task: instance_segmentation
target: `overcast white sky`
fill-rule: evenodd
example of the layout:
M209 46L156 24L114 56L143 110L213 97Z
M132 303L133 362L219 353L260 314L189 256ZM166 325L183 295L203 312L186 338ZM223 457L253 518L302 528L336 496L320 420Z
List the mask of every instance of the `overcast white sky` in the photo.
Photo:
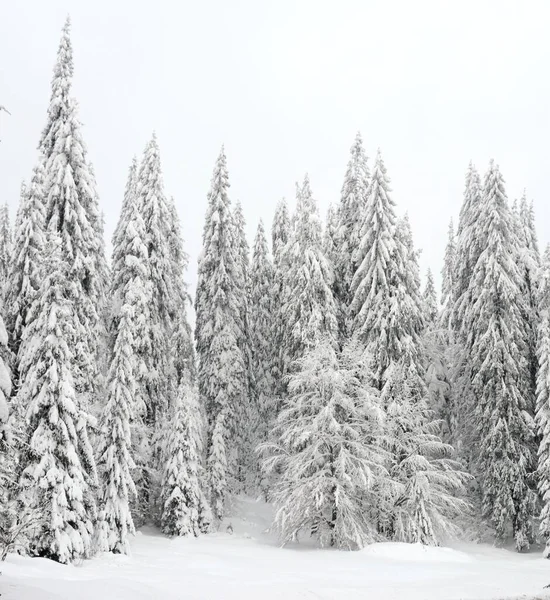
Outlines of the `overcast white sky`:
M226 143L232 198L243 203L251 241L259 217L270 227L276 202L284 196L294 203L294 182L308 171L323 217L330 202L338 202L349 150L357 130L361 130L369 157L381 146L400 213L409 211L417 247L423 248L422 267L440 270L449 218L458 216L466 168L471 158L483 173L491 156L501 165L510 199L520 195L524 187L535 203L541 246L550 239L548 200L550 193L550 4L543 0L414 1L320 0L111 1L7 0L0 2L0 100L13 114L0 117L0 201L8 200L14 215L21 180L29 178L50 94L49 86L61 29L67 12L72 16L75 63L74 93L79 102L84 137L95 168L109 240L120 209L128 166L134 153L140 156L151 131L156 130L161 148L167 194L175 195L190 259L189 281L194 287L209 180L221 143Z

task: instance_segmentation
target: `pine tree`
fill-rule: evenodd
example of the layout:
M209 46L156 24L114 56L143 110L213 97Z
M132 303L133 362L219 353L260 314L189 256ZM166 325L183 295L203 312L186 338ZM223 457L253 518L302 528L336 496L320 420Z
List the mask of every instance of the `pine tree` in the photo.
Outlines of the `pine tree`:
M150 355L150 342L148 334L152 289L149 277L147 248L145 242L145 226L136 203L132 200L120 220L113 255L120 258L113 264L114 292L116 301L114 341L107 388L107 402L103 410L100 425L101 436L98 458L101 481L101 508L98 532L98 545L101 550L119 553L129 553L128 536L134 533L134 526L129 503L136 498L137 492L132 473L137 464L142 473L138 473L140 488L146 485L148 479L142 475L149 465L148 445L149 437L141 424L147 413L147 394L146 381L148 365L146 357ZM138 505L136 512L142 520L145 507ZM146 493L140 489L140 500Z
M170 244L171 240L170 224L171 216L169 204L164 192L160 155L156 135L153 134L145 149L138 176L136 204L145 224L145 242L148 253L147 262L151 288L151 297L148 328L149 352L146 358L147 366L146 382L147 398L146 402L147 408L146 423L154 430L161 420L162 414L169 410L170 383L169 374L171 369L169 348L174 307L174 291L173 268Z
M284 262L285 266L284 291L282 314L284 325L283 348L283 375L289 372L292 363L303 355L305 351L315 346L319 339L327 336L337 342L338 325L336 316L337 309L331 286L334 280L333 270L323 252L321 227L316 202L312 194L307 174L299 190L294 229L285 250Z
M188 267L189 258L184 249L184 244L181 232L181 225L174 199L170 199L169 206L171 217L171 244L170 242L174 287L174 296L175 314L173 320L172 346L174 354L175 390L186 378L194 384L196 377L195 353L192 330L188 318L188 309L191 305L191 301L184 275Z
M452 318L454 282L456 259L456 251L454 227L452 218L448 228L448 236L445 250L443 267L441 273L442 278L441 299L441 316L440 320L442 329L449 335L452 330Z
M431 269L428 269L426 277L426 283L423 294L424 303L425 307L426 321L432 328L436 325L438 316L437 299L437 294L435 289L435 285Z
M179 388L172 417L167 449L167 461L164 471L162 486L162 504L163 508L161 522L163 532L170 536L182 536L191 535L196 536L209 530L211 521L210 510L200 485L202 441L200 414L196 390L187 382L183 382Z
M404 360L405 353L409 360L419 363L417 338L423 327L423 316L417 256L412 245L412 237L408 220L404 219L397 224L393 201L390 197L389 178L379 151L376 159L368 191L367 200L361 231L361 237L356 256L358 266L352 281L351 290L353 297L350 307L350 331L361 343L369 360L374 379L373 384L379 391L383 388L386 372L394 360Z
M351 154L348 164L341 193L341 200L338 208L337 255L334 264L337 275L336 282L337 295L343 314L347 313L352 300L351 288L353 277L358 266L356 254L359 246L361 235L361 227L364 221L369 183L370 174L367 163L367 157L364 150L361 134L357 133L354 144L351 148ZM341 331L344 338L349 333L345 328L345 317L341 322Z
M268 473L277 472L281 474L274 491L276 511L275 524L283 542L295 541L301 533L309 534L319 539L321 546L333 546L344 549L358 549L377 538L370 512L364 508L376 505L374 491L377 480L385 475L381 460L379 431L381 425L377 394L357 375L363 370L361 354L350 350L338 356L334 347L333 338L329 337L308 350L298 361L289 381L289 398L279 416L275 427L276 441L262 447L267 456L264 467Z
M470 282L478 259L481 253L484 241L481 235L480 214L482 203L482 188L479 174L474 165L470 162L466 177L463 203L461 207L457 232L455 256L453 321L455 331L460 332L466 315L474 301L471 295Z
M41 514L40 524L33 530L29 550L32 555L43 556L65 563L91 555L91 542L96 513L92 490L96 483L95 463L88 437L89 417L78 403L72 372L74 362L72 341L78 330L78 318L71 300L78 291L79 282L72 277L72 268L63 260L63 245L54 228L46 250L46 267L42 284L30 312L31 327L25 329L22 342L24 379L19 392L19 404L27 406L25 439L29 447L23 465L22 481L24 504L31 509L39 509Z
M544 558L550 558L550 246L547 246L542 261L540 281L538 293L538 307L540 315L540 322L537 334L537 352L538 360L537 387L537 405L536 420L538 432L541 441L538 450L538 481L539 491L542 502L542 508L540 519L539 531L545 542Z
M517 242L519 247L518 262L523 280L522 287L524 302L524 319L526 324L528 337L526 349L530 375L530 397L528 401L528 411L533 415L535 411L536 399L537 358L536 343L536 334L537 326L540 321L538 313L537 284L537 276L540 266L540 256L535 225L533 205L527 203L525 192L520 201L518 216Z
M211 491L211 504L216 520L223 517L228 493L235 487L235 478L240 459L236 442L239 428L244 426L237 420L242 411L240 406L247 383L245 358L239 344L242 323L239 298L240 258L234 244L234 236L230 202L228 195L229 184L225 153L223 147L214 168L208 200L208 205L203 235L203 249L199 259L198 278L196 298L196 322L195 335L198 360L198 380L200 399L204 405L208 421L207 453L207 474Z
M391 457L388 467L392 484L387 487L380 500L382 530L393 539L400 541L437 545L443 536L456 535L459 529L452 522L469 507L463 498L465 491L464 486L469 477L454 459L452 447L442 442L438 434L438 423L430 419L430 411L425 405L425 398L418 396L418 378L414 370L399 363L394 363L390 368L381 396L381 400L386 416L384 431L385 445Z
M479 231L486 245L480 254L474 269L469 293L477 299L466 314L467 350L471 359L475 400L475 426L479 451L477 463L481 485L484 515L492 521L498 537L503 537L512 529L518 550L529 547L534 496L530 488L534 459L532 452L533 436L533 422L527 411L527 400L530 378L525 352L527 333L523 318L522 279L516 262L517 248L511 226L512 218L507 202L503 179L497 166L492 161L485 177L483 201L480 213Z
M237 422L258 423L258 416L256 412L257 392L251 353L249 321L250 271L249 247L246 237L246 223L241 204L238 200L232 212L232 222L234 241L237 257L238 273L237 292L236 298L239 305L240 322L238 326L240 331L239 344L245 361L246 379L242 397L237 404L240 414L236 415ZM252 484L249 476L253 470L256 460L254 449L255 444L253 427L248 427L237 430L238 437L236 441L240 449L239 471L237 477L246 490Z
M284 258L286 245L290 237L290 221L286 202L284 198L277 206L274 217L272 227L273 284L272 297L273 327L273 340L272 359L273 363L272 370L276 388L277 396L281 397L284 389L283 374L284 367L283 362L284 358L282 353L284 334L284 325L283 306L285 273Z
M74 296L72 300L78 326L75 331L72 345L76 367L73 375L79 402L90 403L97 390L98 375L97 370L98 339L97 329L104 302L104 286L107 276L107 267L101 230L101 219L98 207L95 181L81 132L81 127L77 114L77 105L71 96L72 77L74 72L69 18L63 29L52 81L52 90L47 120L40 142L40 147L45 159L44 197L46 205L46 227L58 232L62 245L62 260L71 267L70 277L74 284Z
M338 219L337 221L338 216L337 212L333 204L330 204L327 212L323 237L323 251L327 259L333 266L335 269L337 262L337 249Z
M8 204L6 203L0 207L0 297L4 299L10 283L8 278L12 259L13 243Z
M10 348L16 357L18 353L24 328L26 327L29 310L37 294L41 281L41 267L44 244L44 220L45 216L43 190L44 172L43 161L39 160L33 170L33 174L30 185L24 192L21 197L16 226L13 251L13 259L10 264L9 273L10 284L7 289L5 306L6 322L10 343ZM16 364L16 378L18 369Z
M253 373L256 386L257 420L255 446L267 439L270 428L277 414L277 404L275 396L275 384L272 371L273 335L273 309L271 293L273 286L273 269L269 256L263 221L259 222L254 242L253 255L250 276L250 316L249 325Z

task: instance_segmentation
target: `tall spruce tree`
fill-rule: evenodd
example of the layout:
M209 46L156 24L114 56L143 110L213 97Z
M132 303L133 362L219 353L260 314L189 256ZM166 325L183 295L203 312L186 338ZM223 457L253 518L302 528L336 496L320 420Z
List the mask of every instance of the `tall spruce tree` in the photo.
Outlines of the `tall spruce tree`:
M278 397L282 396L284 388L283 375L283 354L284 324L283 307L285 272L284 259L284 250L289 240L291 231L290 220L286 201L284 199L277 204L272 226L273 285L271 296L272 300L273 326L272 371Z
M526 348L528 365L530 374L530 397L528 401L528 409L531 414L535 413L536 398L537 358L536 343L537 327L540 320L538 313L537 278L540 266L540 256L536 231L533 205L528 203L524 192L520 201L518 215L517 241L519 250L518 259L523 280L522 285L524 304L524 313L523 317L526 323L528 339Z
M438 316L437 294L431 269L428 269L426 277L426 284L423 293L423 297L425 309L426 321L429 325L433 327L436 325Z
M40 158L33 170L33 174L30 184L21 195L15 232L13 257L9 270L9 276L10 284L7 289L5 306L6 324L9 336L10 347L16 358L16 362L23 332L27 322L27 315L40 287L41 279L41 266L44 247L44 225L45 213L43 191L44 171L43 162ZM16 379L19 370L16 363Z
M70 277L74 283L74 294L72 301L79 326L75 329L72 344L75 364L74 381L79 402L91 403L97 390L98 372L97 365L98 341L97 328L103 307L107 266L94 177L81 132L81 126L77 114L77 104L71 96L72 79L74 70L69 18L63 29L52 81L52 90L46 125L41 136L40 148L45 158L44 196L46 205L46 227L50 229L54 227L61 240L62 259L70 268Z
M237 441L238 430L245 425L237 421L242 412L240 405L247 383L246 362L239 342L242 331L241 305L239 301L240 257L235 245L230 201L228 195L229 183L225 153L222 147L213 172L203 235L203 249L199 259L196 299L196 323L195 334L198 363L198 381L200 400L204 404L208 422L207 449L207 473L212 499L211 505L216 520L224 516L228 493L235 488L235 480L240 459Z
M52 228L46 250L42 285L30 311L31 326L24 330L22 345L22 370L25 374L19 393L19 403L27 407L24 437L26 451L22 463L22 496L25 506L40 513L40 523L33 529L28 550L33 555L46 557L65 563L90 556L92 549L92 537L96 514L93 489L97 483L94 457L88 438L89 417L78 402L72 371L74 364L72 341L78 333L78 317L72 300L78 292L79 281L72 278L72 268L65 262L62 242L56 228Z
M395 205L390 196L389 179L380 152L378 152L368 190L359 243L356 254L357 266L350 289L353 298L350 307L350 333L359 339L371 364L375 387L381 391L384 384L385 374L394 359L402 359L402 352L406 349L415 350L416 346L412 345L407 341L412 332L418 332L419 323L413 323L419 316L420 301L416 269L414 251L410 245L410 232L405 221L398 229L395 213ZM408 323L402 322L402 316Z
M273 300L271 294L273 287L273 269L269 255L263 222L260 220L255 237L250 276L250 338L253 372L256 385L257 420L256 435L256 443L264 442L268 438L268 433L277 413L277 406L275 398L275 385L272 372L273 334Z
M101 488L100 506L101 510L98 531L98 545L101 550L125 553L129 552L129 535L134 534L134 524L129 505L137 496L133 473L138 466L137 480L139 489L138 504L135 511L140 520L144 520L146 509L140 502L148 496L148 490L143 490L149 479L143 474L149 468L148 432L143 426L143 420L147 414L147 358L150 354L150 339L148 335L152 290L149 272L145 230L145 225L136 202L132 200L120 218L113 255L119 258L113 265L115 307L114 320L115 325L113 349L107 384L107 402L103 410L100 425L101 436L98 454Z
M351 288L352 280L358 265L356 256L361 236L361 229L364 219L370 175L367 163L367 157L363 147L361 134L357 133L354 143L351 148L349 160L342 188L340 202L338 208L338 226L336 246L337 257L334 262L336 273L336 290L343 317L341 321L341 338L345 338L349 333L346 328L346 315L352 300Z
M538 483L542 506L539 529L541 535L545 541L544 558L550 558L550 246L547 247L544 253L540 273L540 277L537 300L540 317L540 322L537 333L537 352L538 362L537 385L537 405L536 420L540 444L538 450Z
M350 550L357 550L377 538L372 511L377 502L375 493L377 481L385 476L380 443L381 417L377 394L358 374L364 372L362 353L354 352L352 347L345 349L341 355L335 350L333 336L319 340L316 346L308 348L297 362L290 378L288 399L276 422L274 442L262 447L267 456L264 466L268 474L280 473L273 494L276 508L275 525L283 542L296 541L301 533L317 538L322 546L330 546Z
M246 384L243 389L243 395L237 406L240 412L236 417L239 422L257 423L258 418L256 400L257 393L251 352L249 318L250 270L249 246L246 237L246 223L241 203L237 201L232 212L232 218L234 242L236 248L238 269L237 300L239 304L240 322L239 326L240 332L239 344L245 361L246 373ZM237 442L240 448L239 472L237 476L240 484L246 489L252 484L248 475L255 470L256 458L254 452L254 427L240 428L237 433L239 438Z
M12 231L10 221L8 204L6 203L0 207L0 296L3 302L9 286L9 275L12 258L12 250L13 246Z
M290 371L292 363L301 357L307 349L313 348L321 337L329 337L337 343L338 326L337 321L337 308L332 289L334 278L333 269L323 253L321 226L316 202L311 191L309 179L306 175L298 194L294 228L289 241L284 250L285 275L282 314L284 320L283 353L283 376Z
M162 486L162 509L161 526L164 533L171 536L196 536L209 530L211 522L210 509L201 487L201 466L202 441L201 422L197 392L189 382L182 381L174 404L167 447L167 460L164 470Z
M479 452L477 458L478 474L481 485L483 514L492 522L498 537L502 538L511 531L515 537L517 550L522 550L529 546L535 497L531 488L534 460L532 449L534 429L532 419L527 412L530 376L525 349L527 342L527 329L523 317L522 278L516 261L517 255L516 238L513 233L511 212L507 202L503 179L498 167L492 161L485 177L482 206L479 215L479 230L485 245L474 267L469 293L476 299L466 314L466 347L471 361L473 378L472 383L475 396L475 427Z
M443 266L441 272L442 281L441 294L441 319L440 317L441 328L448 334L452 329L452 320L453 298L455 277L456 259L456 244L453 220L451 219L448 229L447 243L445 249Z

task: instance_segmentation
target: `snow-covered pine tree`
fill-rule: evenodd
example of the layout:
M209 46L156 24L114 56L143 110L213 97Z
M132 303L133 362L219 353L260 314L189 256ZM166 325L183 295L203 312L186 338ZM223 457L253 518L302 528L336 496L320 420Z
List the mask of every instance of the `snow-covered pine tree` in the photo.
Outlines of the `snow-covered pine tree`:
M483 247L484 241L480 234L480 214L482 202L482 188L479 174L472 162L470 162L466 176L463 202L460 212L456 239L454 279L453 284L453 322L455 331L460 332L464 322L464 318L473 303L470 286L473 271Z
M437 292L436 293L435 285L431 269L428 269L426 277L426 284L423 293L423 297L425 309L425 318L426 324L430 327L435 327L437 323L438 317Z
M43 162L40 158L34 168L30 184L21 196L14 238L13 257L9 267L9 276L10 284L7 289L5 305L6 323L9 336L10 348L17 360L22 334L27 322L27 316L41 283L40 273L44 243L44 225L45 213L43 191L44 171ZM15 373L17 378L18 369L16 364Z
M361 352L344 350L342 356L337 355L332 336L319 340L316 346L308 348L292 370L289 383L289 397L278 417L275 428L275 441L261 448L267 457L264 464L267 473L278 472L280 476L273 493L276 508L275 523L283 542L295 541L303 533L316 537L322 546L332 546L344 549L355 550L376 539L375 523L366 507L373 507L377 501L374 494L377 479L385 476L380 447L381 415L376 391L357 375L364 370Z
M367 163L367 157L363 147L361 134L357 133L354 143L351 148L350 157L342 187L340 203L338 207L338 226L336 246L337 257L334 262L336 277L336 289L339 304L343 315L347 312L352 300L351 287L353 277L358 266L356 256L361 235L361 229L364 219L370 175ZM350 332L346 328L346 318L341 320L341 344Z
M62 260L71 268L70 277L74 284L74 295L71 300L76 315L75 329L71 343L75 367L73 371L74 382L79 403L90 404L96 391L98 379L97 365L98 341L97 329L103 306L107 267L101 229L95 181L81 132L81 126L77 114L77 104L71 96L71 88L74 67L70 34L70 21L68 18L63 29L52 81L52 90L46 125L41 136L40 147L45 159L44 197L46 205L46 228L55 227L61 240Z
M196 536L209 530L212 518L209 506L201 487L202 426L197 391L189 382L183 381L179 387L173 409L166 451L167 460L164 470L161 495L162 507L161 527L163 532L170 536Z
M539 323L537 291L537 277L540 266L540 256L536 231L533 205L527 202L526 194L524 193L519 203L518 220L519 226L517 234L519 250L518 259L520 266L523 282L522 286L524 302L524 318L527 328L528 337L527 344L527 357L531 381L531 396L528 402L528 409L531 414L535 413L536 397L537 360L536 341L536 331Z
M337 257L337 238L336 238L338 231L338 214L335 206L331 203L327 211L323 236L323 250L327 259L333 266L335 269Z
M241 412L236 417L238 422L257 423L258 420L256 398L257 393L251 351L249 324L250 266L249 247L246 237L246 223L241 203L237 201L232 212L232 222L234 242L238 258L237 262L238 268L237 298L241 320L239 326L240 332L239 343L245 361L246 373L246 384L243 390L243 395L237 406ZM240 449L239 471L237 476L240 483L245 489L252 485L252 481L249 476L254 470L256 459L254 452L254 427L247 427L237 430L238 439L236 441Z
M227 496L234 488L240 458L236 444L237 430L245 425L237 421L237 416L243 413L240 406L247 383L246 363L239 342L241 334L241 318L238 287L240 275L239 254L235 247L230 202L228 195L229 184L225 153L222 147L213 172L203 235L203 249L199 259L197 288L195 305L196 315L195 337L198 362L198 383L200 400L204 405L208 422L208 430L206 450L207 460L207 475L211 492L211 504L215 519L221 519L224 515Z
M175 314L173 321L172 345L174 356L175 389L176 391L183 380L187 379L193 384L196 379L195 351L193 340L193 334L188 317L188 311L191 301L184 275L188 267L189 258L184 249L184 242L182 237L180 220L176 209L175 200L171 198L169 204L171 216L171 247L175 300Z
M116 247L121 247L119 243L119 238L122 232L121 231L128 219L128 213L132 203L136 200L137 194L138 161L136 156L134 156L130 165L119 219L115 228L112 238L113 249ZM115 264L120 258L113 253L113 258L112 263Z
M8 204L4 203L0 208L0 297L3 301L8 288L9 278L8 279L12 258L13 243L12 236L12 231L10 221Z
M172 241L171 226L171 211L164 190L159 148L155 133L147 144L138 175L136 204L145 224L145 242L148 253L147 263L151 292L148 329L149 345L149 352L145 359L147 364L146 383L147 397L146 401L147 411L145 420L153 433L162 419L162 415L169 410L170 386L171 381L169 375L171 371L169 344L172 331L175 298L172 255L170 245Z
M456 265L456 244L453 220L451 219L448 229L447 243L445 249L443 266L441 272L442 281L441 294L441 308L440 319L441 329L446 332L446 336L450 336L452 329L453 294Z
M316 202L311 191L309 179L306 175L298 194L294 227L288 243L285 247L283 260L285 265L284 290L282 313L284 328L282 353L283 359L283 376L289 372L292 364L303 355L305 351L315 346L320 338L330 338L337 344L338 327L336 302L332 290L334 278L333 269L323 253L321 226Z
M33 529L28 551L33 555L47 557L63 563L90 556L92 549L92 537L96 511L93 489L97 483L94 455L88 439L89 417L78 402L72 372L74 361L72 340L76 338L79 322L72 300L78 292L80 282L74 278L71 267L65 262L63 246L57 227L52 227L46 247L42 286L29 312L30 325L23 332L21 371L25 376L18 393L18 402L27 407L24 440L28 446L22 461L23 472L21 482L23 503L30 510L37 510L42 515L39 524Z
M515 536L517 550L528 548L531 533L535 496L531 488L534 468L534 456L532 451L534 423L527 410L527 403L530 375L526 358L527 330L523 317L522 278L516 261L518 253L516 238L511 228L512 219L506 196L503 179L498 167L492 161L485 177L483 197L479 218L479 231L485 246L474 267L469 293L475 300L465 315L466 347L471 364L472 382L475 398L474 425L479 451L477 458L478 475L481 486L483 513L492 523L499 538L504 538L510 531Z
M150 433L143 425L143 420L147 415L147 374L148 366L147 357L151 355L149 333L152 290L149 269L145 225L136 202L132 199L120 219L113 254L116 259L113 264L114 327L113 334L113 347L107 385L107 402L103 410L100 425L101 436L98 452L98 463L100 475L100 514L98 530L98 546L101 550L122 553L129 553L129 536L135 531L129 503L135 499L137 494L132 471L137 467L137 481L140 494L134 511L141 521L145 520L147 509L150 457L149 451Z
M543 256L540 272L538 294L538 309L540 316L540 321L537 333L537 350L538 362L537 385L537 404L536 421L540 443L538 450L538 481L539 491L542 502L539 530L545 542L544 558L550 558L550 246L547 246Z
M440 440L438 422L434 420L424 398L418 396L418 375L411 366L406 367L401 361L390 366L381 396L381 402L386 414L384 433L385 446L391 456L388 466L391 484L386 487L379 500L381 530L391 538L400 541L437 545L443 536L458 533L454 520L464 513L468 505L463 498L465 494L464 484L470 479L453 458L453 448Z
M284 250L289 240L291 231L287 204L284 199L277 204L272 226L273 285L272 296L273 327L272 370L277 396L281 397L284 389L283 372L283 357L282 353L284 332L284 324L283 307L285 272L284 259Z
M250 294L249 325L252 362L254 379L256 387L256 411L257 421L254 446L266 441L271 427L277 414L277 406L275 385L272 369L272 360L274 339L272 293L273 285L273 269L269 255L263 222L260 220L255 237L250 275Z
M353 296L350 308L350 333L360 341L369 360L375 387L381 391L384 385L386 371L395 360L402 360L405 352L416 364L419 345L410 336L417 338L423 326L422 302L419 287L419 278L417 256L414 250L408 220L402 219L398 227L394 209L395 205L389 194L389 179L380 152L378 152L369 186L361 231L361 238L355 255L358 266L353 278L350 290Z

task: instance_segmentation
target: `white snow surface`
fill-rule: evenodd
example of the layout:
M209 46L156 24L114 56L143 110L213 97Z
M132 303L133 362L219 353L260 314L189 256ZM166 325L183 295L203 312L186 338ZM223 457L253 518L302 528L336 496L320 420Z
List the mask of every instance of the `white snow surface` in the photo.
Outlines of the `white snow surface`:
M139 532L132 542L132 557L105 554L79 565L64 566L48 560L10 555L1 566L0 591L2 600L140 600L144 599L189 600L452 600L550 599L550 593L542 588L550 582L550 562L542 558L539 552L520 554L488 545L466 544L437 548L397 543L374 544L358 552L321 550L307 543L280 548L273 534L268 532L273 512L269 505L246 499L238 499L233 508L236 516L222 525L221 532L194 539L168 539L150 528ZM233 529L232 535L225 531L229 521Z

